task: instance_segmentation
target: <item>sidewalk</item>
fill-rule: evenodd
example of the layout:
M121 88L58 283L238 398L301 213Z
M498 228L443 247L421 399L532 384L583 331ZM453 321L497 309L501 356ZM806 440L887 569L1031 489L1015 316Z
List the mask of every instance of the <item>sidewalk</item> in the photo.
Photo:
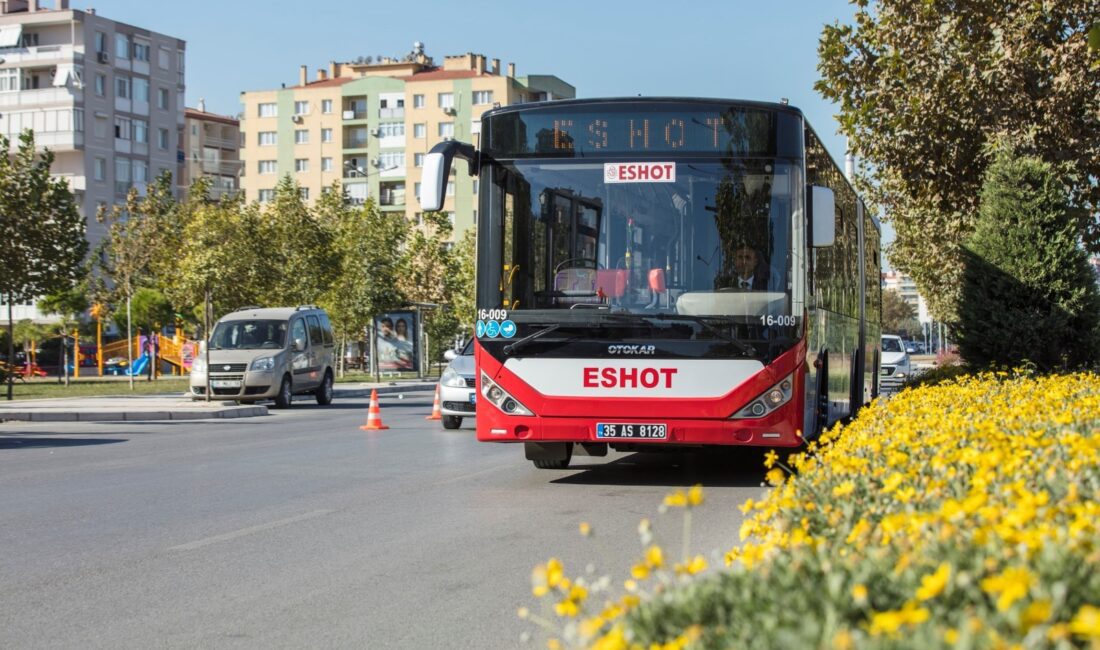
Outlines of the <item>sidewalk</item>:
M216 419L251 417L267 415L269 402L237 404L231 401L193 401L180 393L157 395L80 397L6 401L0 403L0 421L68 422L85 421L150 421ZM380 395L434 390L436 383L415 380L400 382L335 384L333 399L352 398L369 396L372 390L377 390ZM309 396L295 396L296 400L313 399Z

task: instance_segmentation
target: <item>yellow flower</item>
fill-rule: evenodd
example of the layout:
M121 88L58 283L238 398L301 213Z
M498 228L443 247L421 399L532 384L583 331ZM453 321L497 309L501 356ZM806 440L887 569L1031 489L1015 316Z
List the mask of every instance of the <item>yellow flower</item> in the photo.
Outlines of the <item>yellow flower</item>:
M887 478L881 491L887 494L895 490L903 482L904 478L902 474L898 473L894 473Z
M556 638L552 638L547 640L547 650L561 650L562 646L560 641Z
M640 563L634 565L631 569L631 574L634 579L639 580L644 580L648 578L650 571L649 567L644 563Z
M646 565L652 569L662 568L663 564L663 552L660 546L652 545L646 550L645 561Z
M778 460L778 455L774 449L769 451L765 454L764 461L764 467L770 469L775 465Z
M665 506L672 507L687 507L687 496L683 490L678 489L675 491L665 496L663 503Z
M852 598L856 603L861 605L866 603L868 595L868 590L866 586L862 584L857 584L852 587L851 592Z
M783 483L785 476L784 472L778 468L772 468L766 474L766 481L773 486L778 486Z
M927 621L930 615L928 610L924 608L918 608L914 602L909 601L899 610L874 613L868 630L872 636L886 634L895 635L902 626L913 626Z
M1049 600L1042 599L1031 602L1021 615L1021 626L1026 631L1037 625L1045 623L1050 617L1052 611L1052 607Z
M546 582L549 587L554 588L560 584L563 578L563 566L557 558L551 558L546 565Z
M1013 567L1004 570L1001 574L984 579L981 583L981 588L986 592L998 597L997 602L997 607L1000 612L1008 609L1017 601L1024 597L1035 580L1034 576L1025 567Z
M833 488L832 493L833 497L842 497L851 494L855 488L854 482L850 481L845 481L845 482Z
M681 564L677 563L675 566L675 572L679 575L694 575L706 570L708 565L705 559L702 555L696 555L689 563Z
M949 628L944 632L943 637L945 642L950 645L954 645L958 642L959 638L959 631L953 628Z
M831 647L835 650L851 650L854 646L850 632L846 629L842 629L833 636Z
M946 563L941 563L934 573L921 577L921 584L916 593L916 598L920 601L927 601L937 596L943 592L946 587L951 573L950 566Z
M591 532L591 525L587 522L581 522L579 525L579 531L582 536L590 536Z
M692 507L701 505L704 501L703 486L700 484L696 484L688 490L687 497L687 504Z
M1083 605L1078 611L1069 624L1069 630L1075 635L1095 639L1100 638L1100 608L1089 605Z
M628 646L624 634L624 630L622 624L618 624L614 626L601 637L595 641L591 648L594 650L627 650Z

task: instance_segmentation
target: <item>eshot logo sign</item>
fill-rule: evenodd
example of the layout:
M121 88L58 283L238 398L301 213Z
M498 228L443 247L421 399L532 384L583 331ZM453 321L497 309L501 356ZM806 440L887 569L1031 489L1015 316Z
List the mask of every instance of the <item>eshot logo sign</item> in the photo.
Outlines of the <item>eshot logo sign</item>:
M604 163L604 177L606 183L653 183L658 182L671 183L676 181L676 164L672 162L625 162L621 163Z

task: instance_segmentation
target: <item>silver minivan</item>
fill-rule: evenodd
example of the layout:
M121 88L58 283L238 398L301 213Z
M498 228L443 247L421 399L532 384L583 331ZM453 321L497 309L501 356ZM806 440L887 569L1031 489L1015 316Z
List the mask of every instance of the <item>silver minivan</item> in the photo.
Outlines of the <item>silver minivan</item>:
M193 399L205 399L208 373L211 399L242 401L274 400L276 408L289 407L295 394L314 394L318 404L329 405L333 397L334 339L330 322L324 310L314 306L301 306L294 308L268 308L248 307L223 316L214 327L210 339L200 344L200 353L193 362L190 377L190 392ZM209 355L209 369L206 365L207 351Z

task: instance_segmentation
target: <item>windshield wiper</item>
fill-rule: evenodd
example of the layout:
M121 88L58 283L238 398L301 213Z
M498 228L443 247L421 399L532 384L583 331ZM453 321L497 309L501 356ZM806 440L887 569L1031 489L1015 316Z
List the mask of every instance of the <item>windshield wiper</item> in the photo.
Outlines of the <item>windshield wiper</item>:
M738 339L732 335L720 329L710 322L708 317L660 313L649 314L635 313L618 313L604 316L619 319L631 319L652 320L668 322L695 323L721 339L735 346L746 356L755 356L757 353L754 347Z
M504 355L511 355L519 348L539 338L560 328L562 324L552 324L514 342L504 346L503 351Z

